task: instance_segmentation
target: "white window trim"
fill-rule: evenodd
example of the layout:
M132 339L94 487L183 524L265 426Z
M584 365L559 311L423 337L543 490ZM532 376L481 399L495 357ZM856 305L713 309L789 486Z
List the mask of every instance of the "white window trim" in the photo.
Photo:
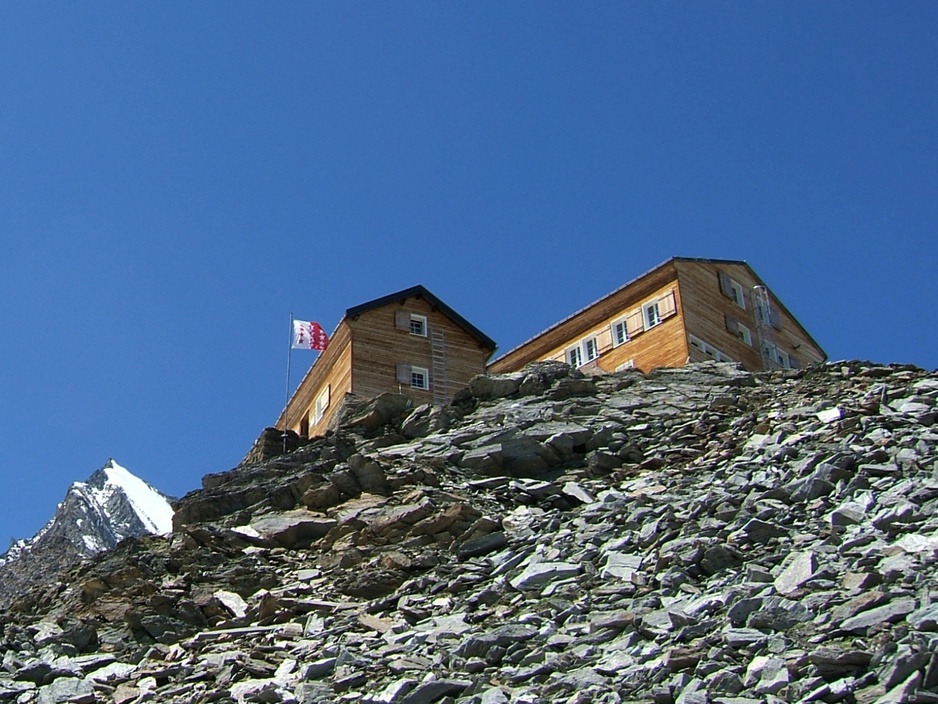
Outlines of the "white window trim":
M737 323L737 327L739 339L745 344L751 347L753 346L752 335L750 329L741 323Z
M793 368L791 361L791 355L779 348L775 345L770 343L765 344L764 354L772 361L782 368L789 369Z
M692 334L688 336L690 345L717 361L724 362L735 362L735 360L718 349L711 344Z
M430 383L429 370L426 368L415 366L411 366L411 387L416 389L425 390L430 390ZM422 377L423 381L423 385L418 384L413 382Z
M575 344L567 348L564 353L564 360L572 366L579 367L594 361L600 357L600 351L598 335L592 335L582 339Z
M617 347L630 341L630 337L627 323L627 319L625 317L613 322L610 327L611 334L613 345Z
M662 323L662 318L659 306L659 300L657 299L642 305L642 319L644 330L648 330ZM651 314L653 310L653 316Z
M746 291L743 285L731 278L730 279L730 286L733 293L733 299L737 306L743 309L746 309Z
M630 359L625 362L617 366L615 369L616 372L635 368L635 359Z
M428 324L426 316L421 315L414 313L410 313L410 325L409 330L411 335L422 337L427 337Z

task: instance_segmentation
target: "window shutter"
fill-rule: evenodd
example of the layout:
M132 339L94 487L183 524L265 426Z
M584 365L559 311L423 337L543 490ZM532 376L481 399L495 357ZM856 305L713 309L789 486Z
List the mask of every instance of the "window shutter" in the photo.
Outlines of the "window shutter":
M397 310L395 313L395 325L397 329L406 330L410 331L410 324L411 316L409 311L405 310Z
M798 359L794 355L789 355L789 361L791 369L800 369L801 365Z
M400 363L397 366L397 381L410 387L412 380L411 374L412 366L408 364Z
M727 330L731 332L735 336L739 336L739 321L729 315L725 315L725 322Z
M643 315L642 310L639 309L629 314L626 318L626 324L628 333L630 337L642 332L644 330Z
M675 314L676 310L674 291L672 290L667 293L658 301L659 305L659 316L663 319Z
M729 299L734 299L730 277L722 271L718 272L720 292Z
M782 328L780 315L778 311L775 307L770 305L769 310L769 321L772 327L777 330L781 330Z

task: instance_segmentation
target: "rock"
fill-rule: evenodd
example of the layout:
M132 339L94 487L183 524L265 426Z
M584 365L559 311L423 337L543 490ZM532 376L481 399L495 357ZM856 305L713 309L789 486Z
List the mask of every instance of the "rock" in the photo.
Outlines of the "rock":
M299 509L287 512L266 515L254 520L250 525L251 529L267 542L289 548L293 548L308 544L314 540L325 536L336 524L336 520L325 518L318 514Z
M537 589L555 580L575 577L579 572L579 566L575 564L562 562L545 562L543 563L533 563L523 570L520 574L509 581L512 587L521 591L526 590Z
M814 552L809 551L794 554L786 563L786 566L774 581L774 585L778 592L784 595L791 595L798 591L801 587L815 575L818 569L818 561Z
M938 554L938 434L918 404L936 408L938 374L908 367L847 363L750 375L733 365L707 364L657 372L585 376L563 364L536 365L505 383L477 382L479 397L463 391L449 407L387 412L382 420L349 426L346 421L374 411L354 403L329 435L212 477L178 505L184 520L174 535L122 543L0 614L0 700L34 702L84 680L98 699L124 704L162 701L398 704L409 699L444 704L681 702L722 703L933 701L938 683L938 621L933 604ZM836 408L841 417L825 423L815 414Z
M916 604L915 600L910 598L899 598L880 606L869 609L842 621L839 625L841 630L866 635L871 628L887 623L891 623L899 620L915 610Z

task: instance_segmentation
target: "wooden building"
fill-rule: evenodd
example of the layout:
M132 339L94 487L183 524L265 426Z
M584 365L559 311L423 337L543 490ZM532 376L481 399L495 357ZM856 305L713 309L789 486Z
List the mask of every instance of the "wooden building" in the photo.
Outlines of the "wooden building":
M689 362L709 360L736 361L751 371L775 368L795 368L824 361L827 355L745 261L691 258L672 258L563 320L494 360L487 369L492 373L516 372L532 361L561 360L581 368L597 368L607 372L636 367L646 372L658 367L677 367Z
M416 403L445 403L474 376L485 372L486 363L496 347L494 342L424 287L419 285L348 309L333 334L329 344L312 365L280 416L277 427L291 429L305 438L323 434L347 395L364 400L385 392L399 393L412 397Z

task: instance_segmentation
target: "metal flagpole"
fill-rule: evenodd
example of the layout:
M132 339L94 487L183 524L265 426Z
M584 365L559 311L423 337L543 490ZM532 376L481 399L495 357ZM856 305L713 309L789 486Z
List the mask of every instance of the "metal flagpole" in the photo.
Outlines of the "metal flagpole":
M290 389L290 381L293 339L293 327L294 317L291 311L290 316L288 343L288 354L286 378L286 384L284 410L284 426L282 435L283 447L283 453L286 454L287 450L288 427L287 408L289 403Z

